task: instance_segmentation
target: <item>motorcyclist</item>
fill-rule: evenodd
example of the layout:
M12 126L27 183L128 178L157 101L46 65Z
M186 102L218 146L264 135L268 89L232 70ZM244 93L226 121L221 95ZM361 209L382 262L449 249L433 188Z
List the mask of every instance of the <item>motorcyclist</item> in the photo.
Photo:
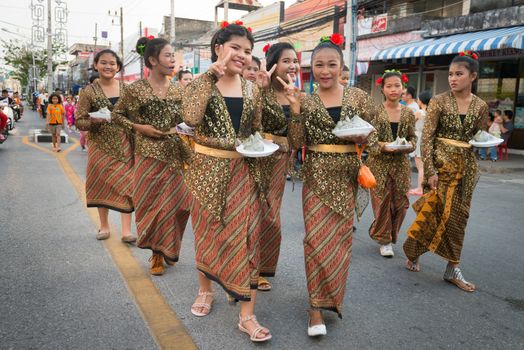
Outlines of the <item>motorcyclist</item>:
M3 89L1 93L0 101L4 101L6 99L8 100L8 104L11 105L13 102L13 100L10 96L9 98L9 93L7 89Z
M13 96L14 103L18 106L19 110L20 118L23 114L24 110L23 104L20 97L18 92L15 92Z
M7 115L0 110L0 143L6 140L6 135L5 137L6 131L8 119Z

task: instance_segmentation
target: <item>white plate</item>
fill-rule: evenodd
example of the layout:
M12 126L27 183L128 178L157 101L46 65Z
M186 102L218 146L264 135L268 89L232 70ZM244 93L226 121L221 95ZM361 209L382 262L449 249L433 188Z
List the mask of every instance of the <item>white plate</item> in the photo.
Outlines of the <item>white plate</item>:
M92 112L88 114L94 118L98 118L108 120L106 121L111 121L111 114L108 114L96 112Z
M178 124L176 128L178 133L181 134L192 136L194 135L194 128L187 125L187 124L183 122L179 124Z
M391 150L405 150L413 148L411 144L402 145L398 145L386 144L385 147Z
M483 142L479 142L472 140L469 141L469 145L470 143L473 147L482 148L487 148L497 146L503 143L504 141L505 140L501 139L495 137L491 137L489 141Z
M244 150L244 146L242 144L236 147L237 152L238 152L247 157L257 158L258 157L265 157L270 155L277 151L280 147L278 145L269 140L264 140L264 150L260 152L250 151L248 151Z
M343 129L338 130L333 128L332 133L338 137L353 136L366 136L370 134L374 129L371 125L366 127L355 128Z

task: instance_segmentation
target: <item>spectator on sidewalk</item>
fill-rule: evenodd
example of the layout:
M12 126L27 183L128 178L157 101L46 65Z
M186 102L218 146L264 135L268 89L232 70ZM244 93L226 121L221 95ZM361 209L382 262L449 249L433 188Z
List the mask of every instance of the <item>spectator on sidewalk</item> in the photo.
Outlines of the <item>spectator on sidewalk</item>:
M503 121L500 127L501 131L501 135L504 140L504 144L507 144L514 128L513 121L513 111L509 110L505 110L504 112Z
M417 96L416 95L416 90L412 86L408 86L405 90L404 95L403 93L402 99L405 103L406 107L410 108L411 109L413 113L415 113L420 109L419 106L416 101Z
M65 123L65 111L61 100L59 95L52 94L50 98L50 103L47 108L47 113L46 124L52 135L53 151L60 152L61 150L60 145L61 139L60 132Z
M66 117L68 125L68 126L71 130L75 125L75 120L76 104L74 98L71 96L67 96L67 101L64 107L65 107Z
M349 84L350 76L350 71L348 66L344 64L343 68L342 73L339 78L339 83L344 86L346 86Z
M249 81L256 82L257 74L260 70L261 66L261 61L257 57L253 56L250 64L245 66L242 73L243 78Z
M488 129L488 132L495 137L500 138L501 136L501 129L503 121L502 115L500 110L496 110L491 124ZM489 148L479 148L479 155L481 160L485 160L488 152L489 152L491 161L497 161L497 147L493 147Z

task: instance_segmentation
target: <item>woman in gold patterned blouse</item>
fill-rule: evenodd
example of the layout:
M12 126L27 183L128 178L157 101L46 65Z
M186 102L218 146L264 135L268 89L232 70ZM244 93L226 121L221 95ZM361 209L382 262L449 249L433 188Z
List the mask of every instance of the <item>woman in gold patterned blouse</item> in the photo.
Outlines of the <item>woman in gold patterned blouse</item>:
M377 186L371 190L371 202L375 218L369 230L370 237L380 245L380 254L385 257L393 257L394 254L392 244L396 243L399 231L409 207L409 201L407 194L410 183L410 164L406 154L411 152L416 145L415 124L415 118L413 112L408 108L400 104L401 94L408 77L398 71L387 71L377 81L377 85L381 86L385 101L380 107L374 125L377 131L378 142L380 147L371 153L366 163L377 180ZM406 147L401 150L396 150L386 145L395 141L397 137L406 141Z
M154 39L140 38L137 44L137 52L143 52L145 65L151 70L149 78L137 81L129 86L111 114L115 123L122 125L127 130L136 132L135 147L135 164L133 180L133 199L136 210L136 223L139 236L137 246L144 249L150 249L154 252L151 259L150 274L161 275L164 271L164 261L171 266L178 260L182 238L189 216L190 194L183 180L182 173L184 163L191 155L189 149L176 134L171 135L169 130L181 122L180 108L181 88L171 81L171 75L175 67L173 47L165 40L158 38Z
M276 271L279 256L281 240L281 227L280 210L285 187L286 176L290 162L295 155L290 149L288 139L288 126L290 114L289 102L285 95L284 86L277 80L277 76L285 81L294 82L300 69L296 52L290 43L275 43L266 52L266 66L258 73L257 82L262 89L263 99L262 122L265 138L271 140L280 146L279 151L272 156L260 159L263 175L263 182L262 187L264 191L266 200L262 204L262 230L260 238L261 251L260 268L260 276L274 276ZM270 290L272 286L265 278L260 277L258 290Z
M131 214L134 210L132 198L132 184L133 154L130 139L132 135L116 124L103 119L90 117L89 113L105 108L111 110L121 95L123 86L115 78L116 73L122 68L122 63L116 53L109 49L98 52L94 59L94 68L99 74L99 79L81 91L76 113L76 127L82 131L89 131L89 137L88 160L86 178L86 201L88 207L97 207L100 220L100 226L96 239L103 240L110 237L108 215L109 209L121 212L122 242L133 243L137 239L131 235Z
M444 276L445 280L468 292L475 291L475 285L465 280L459 268L460 258L470 207L472 195L478 179L478 165L469 142L479 130L486 128L488 116L488 105L478 97L471 93L473 82L477 79L479 66L477 54L468 51L454 58L449 68L448 80L451 90L437 96L430 101L424 126L422 140L422 155L426 180L426 195L416 202L413 207L417 213L415 220L408 231L408 237L404 245L404 250L408 259L405 266L410 270L416 272L420 270L418 260L424 252L431 251L443 257L448 263Z
M256 163L250 161L235 151L236 138L245 139L261 128L261 95L256 85L243 79L240 74L245 65L249 64L254 41L250 31L241 25L224 22L212 39L211 48L213 64L208 71L186 87L182 102L184 123L195 128L195 155L187 171L185 179L193 195L192 214L192 224L194 232L199 283L199 293L190 311L196 316L206 316L211 311L213 296L211 281L217 281L231 297L241 301L238 327L241 331L249 334L252 341L261 342L272 338L269 330L259 325L254 314L255 301L259 274L260 194L255 178L259 177L256 172Z
M309 313L308 336L326 335L327 331L323 321L321 309L333 311L341 315L351 255L354 212L357 200L357 176L360 164L357 156L355 144L369 143L373 148L375 134L354 136L342 139L335 136L332 132L339 120L358 115L370 123L375 116L375 109L370 96L360 89L342 86L338 83L343 67L343 55L339 46L335 44L340 42L337 34L323 40L313 51L311 64L315 81L319 84L318 90L310 96L305 97L300 104L296 88L288 83L287 90L291 107L291 123L289 127L289 136L292 148L296 149L305 144L308 148L305 162L303 167L305 180L303 186L302 200L306 233L303 243L310 308Z

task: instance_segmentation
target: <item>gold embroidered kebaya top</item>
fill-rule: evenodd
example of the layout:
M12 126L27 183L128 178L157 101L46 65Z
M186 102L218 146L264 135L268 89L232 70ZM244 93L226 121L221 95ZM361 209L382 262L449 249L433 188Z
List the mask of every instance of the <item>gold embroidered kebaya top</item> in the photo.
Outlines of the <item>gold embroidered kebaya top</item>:
M265 133L269 133L277 136L281 136L286 137L288 133L288 127L289 121L285 114L283 108L278 101L276 94L272 86L269 87L269 88L262 90L263 99L262 122L262 126Z
M357 177L360 163L356 153L333 153L315 152L308 149L304 167L305 180L322 202L336 212L346 217L350 217L355 204L357 187ZM292 148L296 149L303 145L309 146L322 144L339 145L353 144L351 142L337 137L331 131L337 126L323 104L318 94L305 97L301 103L301 114L297 122L297 117L292 115L292 122L289 129L289 136ZM374 103L368 94L358 88L344 87L340 120L357 115L371 124L376 115ZM368 138L368 149L376 148L376 135L373 131Z
M183 119L186 124L195 128L195 143L201 145L216 149L234 151L236 139L245 139L257 131L261 131L261 95L257 86L241 78L242 89L243 107L238 134L236 133L224 99L216 86L217 78L212 72L208 71L196 79L185 88L182 103ZM185 175L186 182L195 197L219 221L226 203L226 192L230 179L230 163L232 159L214 157L200 153L196 153ZM246 161L259 186L260 173L256 164L252 159L245 158L241 161Z
M180 111L180 107L182 95L182 88L172 82L169 86L165 99L162 99L156 96L150 84L146 79L142 79L128 86L112 112L112 120L117 124L121 125L131 132L133 123L147 125L151 125L160 131L167 132L173 127L182 122ZM191 157L191 151L187 145L183 142L177 134L155 138L148 137L137 132L136 137L135 154L156 159L167 163L171 166L176 168L183 169L183 162L187 160Z
M456 99L451 91L433 97L428 106L422 137L421 147L424 166L425 177L428 178L436 174L445 162L464 161L463 185L465 194L471 195L476 184L478 167L475 157L471 148L457 147L437 138L449 139L468 143L478 131L486 129L489 116L489 110L487 104L477 96L473 94L471 103L463 122L461 120Z
M95 82L88 86L81 91L76 113L76 125L79 130L85 131L89 131L89 141L94 143L107 154L121 161L126 162L132 158L126 159L124 153L124 149L121 144L123 135L125 131L122 127L113 122L91 123L89 113L97 111L105 107L110 110L114 108L112 103L105 95L101 87L98 82ZM126 89L121 84L121 96ZM132 134L128 133L128 137L132 138Z
M378 146L370 154L366 162L373 174L377 182L377 186L374 192L380 197L384 196L385 185L387 177L390 176L394 179L399 193L405 193L409 190L411 177L410 164L406 153L394 153L382 152ZM397 136L406 139L415 149L417 138L415 132L415 117L412 111L405 106L401 106L400 120L398 127ZM377 137L379 142L389 143L395 141L391 126L386 110L383 105L379 107L379 112L373 125L377 131Z

